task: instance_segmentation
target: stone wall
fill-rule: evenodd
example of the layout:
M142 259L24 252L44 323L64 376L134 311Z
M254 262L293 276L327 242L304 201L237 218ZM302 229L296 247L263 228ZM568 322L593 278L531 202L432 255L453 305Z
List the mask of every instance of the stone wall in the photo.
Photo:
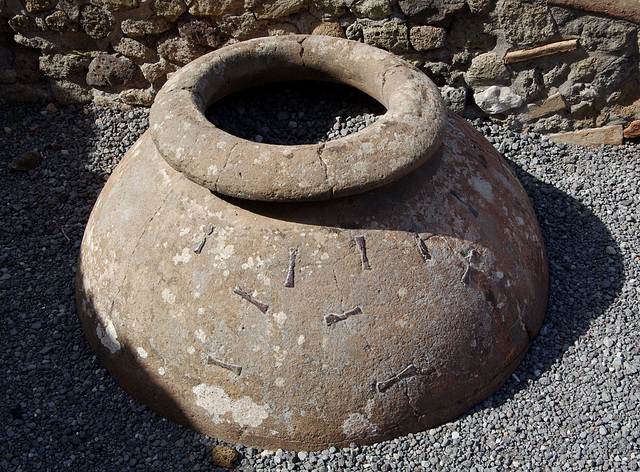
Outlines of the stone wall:
M628 123L640 117L640 83L638 26L640 6L636 0L601 1L595 0L153 0L0 0L0 98L19 100L53 100L64 103L96 102L100 104L149 105L169 74L196 57L224 45L258 36L304 33L344 36L392 51L423 69L439 85L450 108L466 116L490 115L514 129L528 129L545 132Z

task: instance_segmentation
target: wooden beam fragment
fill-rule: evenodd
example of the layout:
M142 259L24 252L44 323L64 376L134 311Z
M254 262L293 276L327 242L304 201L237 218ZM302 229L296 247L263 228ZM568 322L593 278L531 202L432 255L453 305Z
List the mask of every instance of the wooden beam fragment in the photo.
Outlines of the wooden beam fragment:
M506 53L504 60L505 64L512 64L555 54L573 51L577 48L577 39L571 39L569 40L561 41L537 47L530 49L513 51Z

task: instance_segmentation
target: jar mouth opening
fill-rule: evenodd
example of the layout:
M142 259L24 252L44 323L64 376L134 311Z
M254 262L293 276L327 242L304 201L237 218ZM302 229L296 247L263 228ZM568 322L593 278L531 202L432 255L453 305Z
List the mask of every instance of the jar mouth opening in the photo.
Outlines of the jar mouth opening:
M294 146L327 142L360 132L374 123L387 112L386 107L372 97L356 88L337 83L317 80L290 80L257 86L237 91L218 100L207 107L205 114L208 120L220 129L239 138L258 143Z
M438 89L423 73L391 53L357 42L326 36L292 35L257 39L234 44L200 57L173 75L159 93L151 109L150 133L158 151L170 165L191 180L214 191L234 197L272 201L321 200L363 192L400 178L428 160L439 147L444 137L447 113ZM293 80L333 82L353 87L381 103L388 110L377 121L360 132L325 143L294 145L278 145L252 142L225 132L206 119L206 111L212 104L233 93L258 86Z

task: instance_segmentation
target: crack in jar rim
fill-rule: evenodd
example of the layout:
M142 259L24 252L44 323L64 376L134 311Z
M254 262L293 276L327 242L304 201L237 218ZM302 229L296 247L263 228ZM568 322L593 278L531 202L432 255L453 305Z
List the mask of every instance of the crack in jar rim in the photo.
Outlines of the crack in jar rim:
M447 112L437 87L420 71L395 55L374 47L346 39L324 36L291 35L253 39L225 47L198 58L173 75L158 94L150 113L150 133L158 151L171 166L191 180L215 192L246 199L274 201L322 200L364 192L398 179L424 163L435 153L444 138L447 120ZM287 80L323 80L349 85L373 97L388 109L375 123L357 133L325 143L286 146L251 142L230 134L218 128L205 117L206 109L217 100L234 92L254 86Z

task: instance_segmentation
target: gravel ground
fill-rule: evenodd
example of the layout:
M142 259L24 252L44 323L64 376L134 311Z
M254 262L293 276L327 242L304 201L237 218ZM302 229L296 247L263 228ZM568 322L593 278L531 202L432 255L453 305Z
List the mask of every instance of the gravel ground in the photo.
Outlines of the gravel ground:
M553 144L537 134L518 135L486 122L473 123L509 158L534 203L546 241L551 273L550 307L543 328L521 366L500 391L460 418L432 430L372 446L297 453L236 447L240 455L236 470L382 471L455 470L472 472L514 470L534 471L637 470L640 451L640 342L639 334L640 262L640 143L626 143L622 148L581 148ZM98 107L29 105L17 106L0 103L0 371L0 471L86 470L97 471L153 471L214 470L209 453L217 441L168 422L128 396L108 375L87 345L75 313L73 272L85 222L105 179L126 150L147 126L147 110L121 111ZM8 165L25 152L37 150L42 162L33 170L23 172L10 169ZM374 117L373 111L358 118L343 117L335 132Z

